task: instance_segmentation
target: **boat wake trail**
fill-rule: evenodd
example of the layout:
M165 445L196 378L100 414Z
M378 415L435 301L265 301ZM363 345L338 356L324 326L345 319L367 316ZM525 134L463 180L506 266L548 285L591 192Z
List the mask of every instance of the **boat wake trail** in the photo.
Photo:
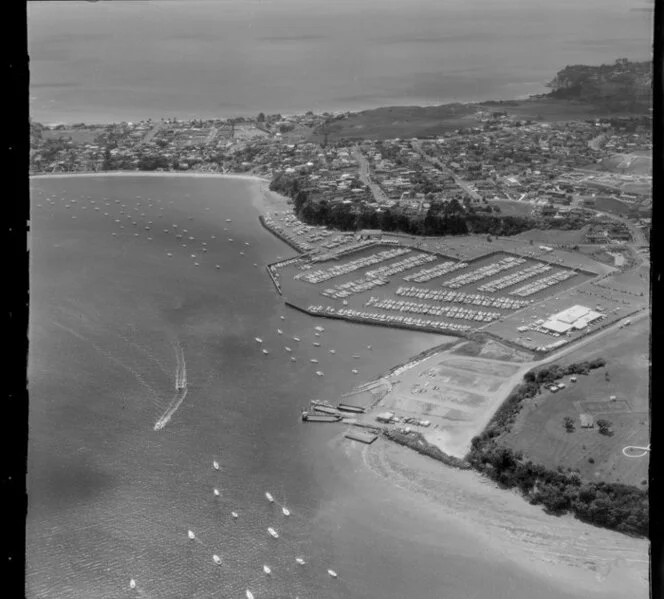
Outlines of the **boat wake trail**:
M187 394L187 387L186 364L184 357L184 353L179 343L174 345L176 357L175 390L175 394L166 409L154 425L154 430L157 431L163 429L180 406L184 400Z

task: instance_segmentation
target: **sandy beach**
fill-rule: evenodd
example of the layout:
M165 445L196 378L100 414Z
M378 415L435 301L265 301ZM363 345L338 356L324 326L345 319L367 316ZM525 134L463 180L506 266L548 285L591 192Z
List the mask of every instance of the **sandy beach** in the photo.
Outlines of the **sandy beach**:
M370 446L344 440L341 433L331 442L335 450L345 455L336 467L342 476L353 485L353 500L373 506L393 501L401 512L417 514L417 519L431 521L427 541L442 546L450 543L446 533L454 531L476 540L476 554L499 555L513 563L515 568L538 576L575 596L628 597L639 599L648 593L648 541L583 524L569 516L555 517L545 514L540 506L533 506L513 492L502 490L475 472L457 470L382 439ZM252 182L251 203L259 212L289 209L287 199L268 190L268 180L256 176L209 173L106 172L37 175L33 178L116 177L194 177L240 179ZM519 373L505 376L510 380L485 393L497 403L515 380L520 377L525 364L516 364ZM424 364L397 376L401 381L418 381L418 372L432 366ZM464 439L451 443L461 452L466 441L465 433ZM407 541L407 531L404 525L398 532ZM440 355L435 355L426 362L440 361ZM477 418L472 429L483 426Z
M361 462L364 472L389 481L413 511L424 514L434 522L440 522L443 528L459 528L477 538L478 553L491 548L524 569L551 581L575 595L599 594L603 597L646 597L648 593L648 540L634 539L618 533L585 524L569 516L557 517L546 515L540 506L532 506L514 492L503 490L474 471L457 470L384 440L380 440L368 447L356 443L348 444L347 454L350 459Z

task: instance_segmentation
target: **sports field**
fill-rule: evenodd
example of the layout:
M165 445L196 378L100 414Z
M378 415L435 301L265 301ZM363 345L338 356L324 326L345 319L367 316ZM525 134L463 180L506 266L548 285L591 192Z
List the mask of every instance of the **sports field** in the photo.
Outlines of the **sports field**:
M626 445L645 446L649 445L650 431L648 406L649 388L649 319L645 318L620 330L613 343L587 346L569 354L561 364L568 364L598 357L606 358L607 365L584 376L578 376L576 384L565 378L566 388L555 393L547 391L527 403L517 419L511 432L501 438L501 442L513 449L523 451L525 457L549 467L577 468L586 480L618 482L640 486L648 477L648 455L637 458L626 457L621 451ZM582 413L592 414L594 420L605 419L612 422L613 436L600 435L598 428L583 429L579 418ZM569 416L575 420L574 432L566 432L562 419Z

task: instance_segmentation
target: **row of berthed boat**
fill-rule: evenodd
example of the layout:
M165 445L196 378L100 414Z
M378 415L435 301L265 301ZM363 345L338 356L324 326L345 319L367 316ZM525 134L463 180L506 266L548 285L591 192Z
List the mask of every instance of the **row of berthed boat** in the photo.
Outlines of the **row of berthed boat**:
M465 320L471 320L481 322L490 322L499 318L500 312L491 312L481 311L450 305L427 304L402 300L380 299L371 297L365 304L365 306L378 308L384 310L392 310L406 313L427 314Z
M365 277L388 277L437 260L439 258L433 254L423 253L416 253L416 254L409 256L404 259L366 272Z
M373 312L360 311L348 308L343 308L337 309L331 306L311 305L306 310L313 314L326 314L330 316L336 316L359 322L364 322L399 325L411 328L429 329L439 331L445 331L464 332L472 329L472 325L464 325L445 321L441 321L429 319L415 318L407 316Z
M476 282L495 275L501 272L521 265L525 263L527 259L509 256L498 261L478 268L460 275L442 283L443 286L456 289L465 285Z
M469 263L454 261L445 261L438 264L433 267L422 269L404 277L403 280L409 282L427 282L433 279L467 267Z
M364 268L410 253L411 249L401 248L393 248L395 249L384 250L341 264L336 265L323 269L305 271L295 275L294 279L299 280L300 279L313 284L325 281Z
M553 267L550 265L539 263L514 273L512 273L478 287L478 290L492 293L520 283L523 281L551 270Z
M537 280L509 292L512 295L517 295L523 297L527 297L564 281L576 275L575 271L567 270L562 270L545 277Z
M370 290L377 287L386 285L390 282L388 280L380 277L364 278L362 278L353 280L322 291L321 295L335 299L341 299Z
M448 290L439 290L410 286L412 287L400 286L395 293L398 296L452 303L491 307L506 310L515 310L529 305L533 301L529 300L520 300L507 297L502 297L488 296L480 294Z

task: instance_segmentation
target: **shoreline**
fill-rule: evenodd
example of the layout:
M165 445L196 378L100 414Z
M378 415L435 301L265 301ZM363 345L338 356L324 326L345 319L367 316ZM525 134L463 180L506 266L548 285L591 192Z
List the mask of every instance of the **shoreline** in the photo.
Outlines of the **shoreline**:
M413 450L380 440L359 454L352 450L352 461L395 487L394 498L405 493L404 507L421 509L435 521L448 522L466 530L525 571L532 572L546 580L555 579L580 596L586 591L607 596L640 598L644 581L640 566L628 567L627 562L647 561L647 548L644 560L640 560L642 543L620 534L590 526L570 517L556 518L546 515L539 506L532 506L512 493L507 493L474 471L455 474L455 469L418 455ZM252 181L251 203L258 208L277 207L285 198L265 189L266 180L256 176L208 173L179 173L145 172L141 176L214 177ZM39 178L109 176L109 173L65 173L39 176ZM131 176L137 174L131 171L114 172L111 176ZM405 364L416 361L417 356L412 356Z

